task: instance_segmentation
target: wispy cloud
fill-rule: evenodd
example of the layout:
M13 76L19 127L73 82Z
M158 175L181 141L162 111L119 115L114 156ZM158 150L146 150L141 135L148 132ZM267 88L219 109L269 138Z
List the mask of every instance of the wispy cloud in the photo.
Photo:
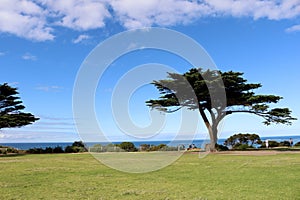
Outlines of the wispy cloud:
M291 27L290 27L285 30L287 33L296 32L300 31L300 23L299 25L295 25Z
M230 16L235 18L246 17L257 19L279 20L286 19L294 20L295 18L300 17L300 0L203 0L199 1L193 0L149 0L145 1L127 0L79 0L75 1L69 0L2 0L0 7L0 32L10 33L14 35L32 40L43 41L55 39L54 33L59 27L63 27L79 31L85 31L102 28L106 27L108 21L112 20L127 29L146 27L153 26L171 26L181 24L188 24L196 20L207 17L217 17Z
M45 142L56 141L62 142L67 140L72 141L78 140L77 138L78 136L76 132L74 123L72 117L65 117L55 116L55 117L43 115L37 115L41 119L34 124L19 128L9 128L0 130L0 142L28 142L41 141Z
M7 54L4 52L0 52L0 56L3 56Z
M18 82L11 82L9 83L8 84L8 85L12 86L16 86L20 83Z
M71 41L76 44L78 43L82 43L81 42L90 38L90 36L85 34L81 34L83 35L80 35L75 39Z
M52 86L38 86L34 89L43 91L47 92L54 91L52 92L57 92L62 90L64 88L59 86L54 85Z
M22 59L26 60L30 60L35 61L37 60L37 57L29 53L25 53L22 57Z

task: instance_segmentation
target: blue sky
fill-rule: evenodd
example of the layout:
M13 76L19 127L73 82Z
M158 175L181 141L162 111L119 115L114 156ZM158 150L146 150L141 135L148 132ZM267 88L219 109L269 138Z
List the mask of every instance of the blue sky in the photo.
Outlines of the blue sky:
M228 0L219 1L215 0L199 1L169 0L162 1L154 0L145 1L123 0L81 0L77 1L67 0L63 1L53 0L2 0L0 7L0 83L8 82L11 86L17 87L27 111L32 113L41 118L37 123L26 127L15 129L3 129L0 133L0 142L61 142L79 140L80 136L77 132L73 118L72 105L73 86L79 69L83 61L98 44L114 35L130 29L149 27L159 27L168 28L183 33L197 41L210 55L220 70L225 71L231 70L245 72L244 77L251 82L262 83L263 87L256 92L264 94L276 94L284 97L277 106L291 108L294 116L299 118L300 114L299 91L298 87L300 83L299 75L300 29L300 0L269 1L261 0L238 1ZM177 57L164 52L145 50L132 53L122 57L112 64L99 83L95 98L98 121L103 124L103 130L115 140L121 140L125 138L115 126L110 109L110 104L112 92L117 81L128 71L139 65L154 62L170 66L180 72L185 72L191 67L188 63ZM221 137L226 137L237 132L255 132L262 136L285 135L300 135L300 123L295 121L292 126L272 125L267 127L262 124L262 119L252 115L242 114L227 117L221 129ZM147 125L150 121L144 101L157 96L156 90L150 86L144 86L135 92L129 102L129 109L136 124ZM173 114L157 139L169 139L178 128L179 114ZM206 131L199 121L198 137L204 137Z

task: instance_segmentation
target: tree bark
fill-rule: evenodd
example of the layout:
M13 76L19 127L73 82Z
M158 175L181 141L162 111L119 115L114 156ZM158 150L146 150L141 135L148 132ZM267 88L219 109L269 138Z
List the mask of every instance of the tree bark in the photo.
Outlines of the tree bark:
M211 125L209 129L208 129L210 137L210 150L211 152L215 152L216 150L216 146L218 138L218 131L217 127L218 125L217 123L213 123L212 126Z
M212 118L212 125L209 121L206 115L205 114L203 109L199 109L200 114L208 130L210 138L210 150L211 152L215 152L216 150L217 136L218 131L217 127L219 123L219 120L216 120L216 118ZM210 112L211 115L214 115L212 114L214 113Z

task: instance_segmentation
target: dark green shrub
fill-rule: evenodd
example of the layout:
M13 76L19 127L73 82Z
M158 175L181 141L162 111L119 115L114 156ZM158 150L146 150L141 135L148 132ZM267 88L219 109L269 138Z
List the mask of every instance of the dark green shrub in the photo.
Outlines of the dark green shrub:
M217 146L215 146L217 151L225 151L229 150L227 146L218 144L215 145Z
M279 143L279 146L285 146L289 147L290 146L290 142L288 141L283 141Z
M65 147L65 153L73 153L86 152L88 151L83 142L81 141L76 141L71 145L73 146L69 146Z
M64 153L64 151L61 146L58 146L53 149L53 153Z
M271 141L273 140L269 141L269 147L278 147L279 145L280 144L276 141Z
M150 147L150 151L166 151L168 147L167 146L166 144L161 144L157 145L158 146L153 145Z
M74 150L72 146L66 146L64 151L66 152L64 153L77 153L75 152L74 151Z
M131 142L123 142L117 146L125 151L130 152L132 152L137 151L137 149L136 149L134 144Z
M5 154L3 155L7 154L7 150L3 149L1 149L0 152L0 154Z
M150 149L150 145L148 144L141 144L140 147L140 151L149 151Z
M298 142L293 146L300 146L300 142Z
M76 141L72 144L73 148L74 146L76 150L77 149L76 151L80 152L84 152L88 151L83 142L81 141ZM77 147L79 148L76 148Z
M8 149L7 147L7 153L18 153L18 150L14 148L9 147Z
M29 149L25 152L32 154L40 154L44 153L44 150L41 148L33 148Z
M50 147L46 147L44 151L44 153L53 153L53 149Z
M246 150L250 148L254 148L253 147L248 145L249 144L239 144L241 145L237 145L233 148L236 150Z

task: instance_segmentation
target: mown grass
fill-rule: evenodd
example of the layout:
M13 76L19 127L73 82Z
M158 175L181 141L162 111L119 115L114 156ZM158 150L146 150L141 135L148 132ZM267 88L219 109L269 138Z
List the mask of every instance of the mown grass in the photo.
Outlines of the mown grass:
M0 157L0 199L196 199L300 199L300 154L282 154L275 155L252 156L211 154L201 159L195 154L186 154L171 165L158 171L141 174L130 174L114 170L103 165L89 154L57 154L31 155L8 157Z

